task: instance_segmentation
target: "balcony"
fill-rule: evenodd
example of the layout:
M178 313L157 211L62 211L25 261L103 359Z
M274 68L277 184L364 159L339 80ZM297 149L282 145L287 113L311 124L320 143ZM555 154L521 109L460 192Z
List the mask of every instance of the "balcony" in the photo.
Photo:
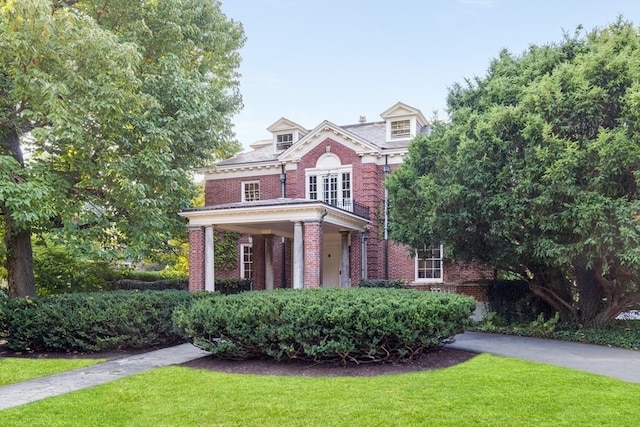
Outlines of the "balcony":
M343 200L338 200L324 201L324 203L342 210L350 212L368 220L370 219L369 212L369 208L351 199L345 199Z

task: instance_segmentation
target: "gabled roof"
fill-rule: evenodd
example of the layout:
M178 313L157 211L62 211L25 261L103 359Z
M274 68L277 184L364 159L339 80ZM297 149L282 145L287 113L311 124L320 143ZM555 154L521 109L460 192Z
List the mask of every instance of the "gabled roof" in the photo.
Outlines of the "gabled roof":
M328 137L343 139L346 145L350 145L353 150L359 153L372 153L379 152L381 147L340 126L326 120L319 125L298 141L294 142L292 146L287 149L278 156L278 160L283 161L294 161L315 147L315 144L321 142Z
M379 115L386 120L391 120L397 117L400 117L416 115L418 117L418 121L423 125L429 124L428 122L420 110L410 106L401 102L397 102L397 103Z
M281 117L281 118L268 127L267 130L270 132L275 133L283 131L287 131L296 129L305 133L308 131L304 127L288 119Z

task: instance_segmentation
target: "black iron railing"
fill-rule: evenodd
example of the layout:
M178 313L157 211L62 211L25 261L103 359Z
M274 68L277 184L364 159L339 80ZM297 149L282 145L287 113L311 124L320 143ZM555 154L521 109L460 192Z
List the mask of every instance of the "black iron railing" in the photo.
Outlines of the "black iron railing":
M351 199L346 199L342 200L338 200L326 201L324 202L335 207L346 211L351 212L363 218L370 219L369 214L369 208Z

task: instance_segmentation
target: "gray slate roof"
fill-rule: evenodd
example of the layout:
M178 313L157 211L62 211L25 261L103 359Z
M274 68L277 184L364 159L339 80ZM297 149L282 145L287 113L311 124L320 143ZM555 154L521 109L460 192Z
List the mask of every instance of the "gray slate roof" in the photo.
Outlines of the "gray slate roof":
M408 146L409 140L396 141L390 142L386 142L386 124L383 120L379 122L373 122L352 124L339 126L344 130L369 143L378 147L382 150L404 148ZM218 166L229 166L245 164L267 163L276 161L278 157L284 150L275 150L274 144L269 144L250 151L239 154L232 158L221 161L216 164Z

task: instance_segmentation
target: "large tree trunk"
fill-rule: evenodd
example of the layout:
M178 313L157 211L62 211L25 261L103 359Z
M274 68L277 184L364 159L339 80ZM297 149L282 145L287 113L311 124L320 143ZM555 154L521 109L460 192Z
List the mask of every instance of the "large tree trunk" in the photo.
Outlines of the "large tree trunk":
M24 230L15 226L9 214L5 211L5 236L4 240L7 250L5 266L8 272L8 288L10 297L18 297L35 296L35 282L33 270L33 260L31 240L31 234L29 230Z
M4 243L6 250L6 261L5 265L8 272L9 297L18 297L35 296L35 283L33 269L33 259L30 230L19 226L12 218L10 208L0 200L0 210L4 217L5 229ZM0 140L0 154L9 155L15 158L20 165L24 166L23 157L18 133L15 128L5 129ZM17 181L23 178L16 177Z
M579 315L582 324L591 324L605 308L605 290L598 276L599 272L595 271L594 269L581 266L575 266L574 271L578 295L578 299L577 303ZM611 304L612 300L606 303Z

